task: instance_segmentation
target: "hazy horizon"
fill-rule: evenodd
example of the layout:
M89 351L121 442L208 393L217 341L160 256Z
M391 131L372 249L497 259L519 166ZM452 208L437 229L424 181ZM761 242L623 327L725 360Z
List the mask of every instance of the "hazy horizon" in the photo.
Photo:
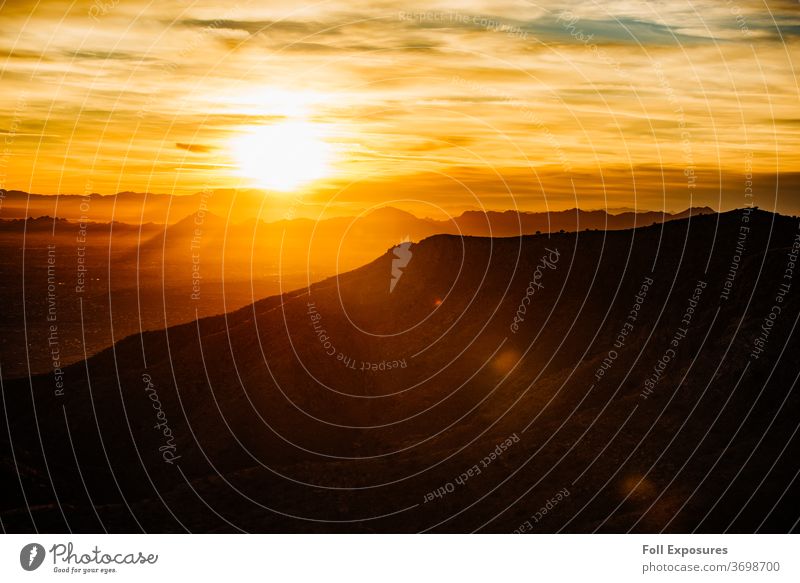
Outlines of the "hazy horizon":
M618 215L628 213L661 213L674 215L686 212L691 209L709 209L715 212L728 212L743 207L735 207L716 209L707 205L697 205L679 208L621 207L581 207L565 205L543 209L536 209L478 206L463 206L449 214L444 208L438 214L429 212L423 207L407 204L403 201L394 201L372 205L368 207L343 207L320 205L294 197L282 206L275 203L268 205L254 205L252 214L240 213L230 218L234 223L254 219L271 222L297 218L316 220L324 220L343 217L364 216L383 209L393 209L408 213L419 219L444 220L471 212L495 213L514 212L525 214L560 213L570 211L593 212L603 211L610 215ZM203 197L203 192L176 194L149 192L124 191L113 193L102 193L94 192L87 194L94 199L111 199L120 195L148 197L176 197L180 198ZM241 191L215 191L208 199L213 198L219 209L221 195L226 198L231 196L257 198L269 195L264 191L248 189ZM81 198L88 195L72 193L30 193L14 189L0 192L0 212L9 193L18 193L39 197L70 197ZM39 214L35 206L29 210L28 218L40 218L48 216L58 219L73 220L68 213L58 212L54 214ZM0 220L26 218L22 216L4 216L0 213ZM221 217L220 213L208 210L207 200L202 210ZM186 216L179 213L172 216L177 220ZM6 215L9 215L9 207L6 203ZM18 211L20 207L11 207ZM118 219L122 222L131 222ZM102 222L102 218L96 220Z

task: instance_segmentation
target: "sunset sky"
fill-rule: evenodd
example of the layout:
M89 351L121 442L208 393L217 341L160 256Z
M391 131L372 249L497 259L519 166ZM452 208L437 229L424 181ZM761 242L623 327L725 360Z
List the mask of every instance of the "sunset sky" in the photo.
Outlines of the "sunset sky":
M0 188L49 194L130 191L186 194L209 188L265 187L276 200L291 196L353 210L387 202L425 214L471 208L540 210L578 207L681 210L693 204L725 209L745 205L745 173L753 169L755 205L788 213L800 213L800 91L795 67L800 48L800 4L794 0L672 0L648 2L402 1L299 2L244 0L224 2L106 0L38 3L17 0L0 4Z

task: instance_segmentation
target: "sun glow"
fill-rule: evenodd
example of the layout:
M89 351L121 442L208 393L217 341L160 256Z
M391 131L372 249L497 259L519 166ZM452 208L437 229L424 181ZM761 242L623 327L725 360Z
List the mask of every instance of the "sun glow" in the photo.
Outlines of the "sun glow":
M320 127L307 121L290 120L272 125L255 127L233 140L231 144L232 152L241 177L252 180L256 186L272 190L290 191L331 174L332 146L325 141Z

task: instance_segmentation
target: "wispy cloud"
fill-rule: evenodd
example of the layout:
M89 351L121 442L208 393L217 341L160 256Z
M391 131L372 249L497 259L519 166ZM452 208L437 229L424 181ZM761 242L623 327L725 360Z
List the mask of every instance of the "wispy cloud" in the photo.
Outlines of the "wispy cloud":
M176 143L176 147L180 149L195 153L206 153L211 151L215 148L213 146L197 144Z

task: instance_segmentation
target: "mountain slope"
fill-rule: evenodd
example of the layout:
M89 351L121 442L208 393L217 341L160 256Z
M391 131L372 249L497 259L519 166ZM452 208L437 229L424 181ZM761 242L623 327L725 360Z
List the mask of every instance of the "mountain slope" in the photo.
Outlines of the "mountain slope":
M797 414L796 324L800 307L795 289L778 296L798 234L798 221L759 211L739 211L625 231L585 232L493 239L436 235L410 247L411 257L402 268L392 250L363 267L288 294L267 299L225 315L128 338L85 362L66 368L64 396L55 395L52 375L4 384L4 435L12 435L3 460L12 493L3 500L2 520L7 530L146 531L508 531L786 531L796 528ZM762 327L777 304L781 309L756 359ZM22 466L22 488L10 478L14 463Z

